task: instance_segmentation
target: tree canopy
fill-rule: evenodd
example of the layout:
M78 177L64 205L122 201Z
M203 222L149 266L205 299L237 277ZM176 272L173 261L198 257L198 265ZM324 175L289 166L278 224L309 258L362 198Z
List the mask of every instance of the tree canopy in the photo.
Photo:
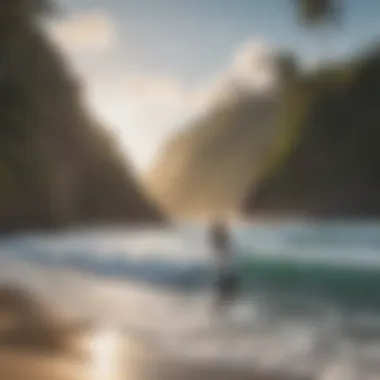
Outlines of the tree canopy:
M315 27L330 24L334 24L338 23L341 19L342 13L342 8L339 0L294 0L296 4L296 8L298 13L298 19L301 24L308 27Z

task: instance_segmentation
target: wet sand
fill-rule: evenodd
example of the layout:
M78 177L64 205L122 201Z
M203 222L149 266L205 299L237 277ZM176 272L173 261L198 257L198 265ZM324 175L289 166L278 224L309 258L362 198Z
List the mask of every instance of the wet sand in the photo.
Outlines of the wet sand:
M210 363L206 364L183 362L166 362L164 366L163 363L156 363L155 366L151 365L149 369L144 371L144 376L138 380L312 380L312 377L301 377L293 375L287 375L280 372L272 372L255 370L250 368L246 368L230 366L219 363Z
M105 327L95 325L86 321L64 321L46 309L34 296L23 290L5 286L0 291L0 380L199 380L302 380L307 380L311 378L301 378L280 373L265 373L249 368L235 367L211 361L202 362L198 359L188 360L175 358L163 353L161 346L139 332L135 331L122 332Z
M27 352L22 352L15 350L8 350L3 348L0 352L0 376L1 380L82 380L87 379L83 365L64 358L38 354L39 353Z
M150 347L146 347L140 342L133 342L129 341L128 346L114 363L112 368L99 368L97 364L83 359L78 359L62 354L50 354L29 350L20 350L16 348L8 349L4 347L0 349L0 380L108 380L242 380L312 380L307 377L302 378L280 373L266 373L246 368L229 366L218 363L205 363L165 358Z

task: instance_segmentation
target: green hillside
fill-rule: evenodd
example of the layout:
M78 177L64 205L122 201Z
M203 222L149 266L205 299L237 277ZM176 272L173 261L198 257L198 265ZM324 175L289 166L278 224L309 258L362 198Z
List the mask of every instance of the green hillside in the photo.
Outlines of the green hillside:
M258 185L251 190L243 207L249 213L266 213L299 214L309 216L378 216L380 212L380 156L378 145L380 138L380 48L376 48L348 62L332 65L303 76L285 90L285 106L279 116L282 127L273 144Z
M380 156L378 145L380 138L380 49L376 47L346 61L327 63L313 70L301 71L297 69L291 56L283 56L281 85L276 97L248 95L244 93L233 102L213 109L172 138L161 153L148 179L148 183L156 199L172 214L181 215L209 213L215 210L240 210L249 215L268 213L273 214L319 216L371 216L380 214Z
M275 98L242 94L236 100L222 106L215 107L205 115L194 121L170 140L161 153L147 179L147 186L155 198L169 214L177 216L196 216L219 210L229 211L235 209L240 204L252 182L256 170L259 170L261 159L275 131L275 125L273 121L273 109L276 103Z
M102 127L97 124L83 104L81 92L76 79L71 74L62 58L39 26L38 17L45 6L43 1L23 0L10 0L1 3L0 8L0 231L28 228L53 227L81 224L124 221L160 221L160 215L147 201L113 142Z
M280 125L277 121L277 112L282 103L281 94L275 91L255 92L239 83L229 88L224 89L223 96L214 103L203 115L196 118L174 135L163 148L146 180L147 187L154 197L169 214L177 216L201 216L219 211L234 212L242 203L248 190L260 175L269 149ZM295 79L299 70L297 58L287 52L279 52L273 57L275 69L281 83L285 84Z

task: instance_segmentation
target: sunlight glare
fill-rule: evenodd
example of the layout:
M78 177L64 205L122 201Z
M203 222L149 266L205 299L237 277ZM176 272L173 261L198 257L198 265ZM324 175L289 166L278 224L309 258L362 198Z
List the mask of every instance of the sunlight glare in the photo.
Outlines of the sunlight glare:
M120 352L119 339L117 332L109 329L110 330L103 330L94 334L89 341L89 346L90 362L89 364L91 373L90 378L92 380L105 380L109 379L116 380L118 377L119 356Z

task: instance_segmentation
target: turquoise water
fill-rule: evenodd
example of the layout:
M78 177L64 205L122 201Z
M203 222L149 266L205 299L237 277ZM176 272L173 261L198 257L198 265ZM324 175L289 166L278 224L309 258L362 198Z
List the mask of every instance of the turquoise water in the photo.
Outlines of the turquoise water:
M232 360L244 360L260 365L269 361L271 365L281 365L293 368L302 364L315 372L338 365L349 372L359 371L356 357L371 356L373 362L380 363L380 253L380 223L331 223L327 224L295 223L235 224L232 229L238 271L243 283L241 295L233 307L227 323L220 326L214 320L210 308L213 278L211 253L207 243L207 234L204 228L190 225L162 230L133 230L124 227L92 230L75 230L57 234L24 235L5 238L0 242L0 279L20 283L52 299L65 312L117 324L121 330L138 332L153 338L169 351L186 355L209 357L225 355ZM370 378L362 371L360 379ZM179 340L181 344L180 349L175 345ZM308 357L300 360L300 354ZM227 335L229 344L224 344Z
M380 309L380 299L376 290L380 288L380 225L372 224L354 225L350 224L312 225L300 224L271 226L247 225L235 226L233 230L237 267L242 280L244 293L259 292L274 296L282 295L317 298L344 308L362 308L374 311ZM71 232L58 235L22 236L2 241L2 251L15 258L54 267L65 267L104 277L167 287L183 291L200 291L210 287L212 280L211 254L207 245L207 235L203 229L192 226L163 231L133 231L115 230Z
M239 265L241 274L246 288L254 292L259 290L273 294L283 294L296 296L322 299L336 307L368 309L373 311L380 310L380 298L376 291L380 288L380 270L376 267L353 267L342 265L335 265L328 263L313 263L279 259L273 260L252 257L242 261Z

